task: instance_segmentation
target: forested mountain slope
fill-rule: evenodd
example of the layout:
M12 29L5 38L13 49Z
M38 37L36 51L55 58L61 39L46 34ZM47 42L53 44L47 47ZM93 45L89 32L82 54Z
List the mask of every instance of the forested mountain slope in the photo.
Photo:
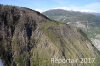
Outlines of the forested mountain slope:
M45 16L38 12L30 9L21 7L9 6L0 5L0 56L3 61L5 66L100 66L100 62L99 64L100 58L100 53L94 46L83 31L77 28L72 27L64 23L62 23L51 20ZM95 59L94 63L74 63L57 64L51 63L51 58L53 58L55 57L69 59L79 59L81 62L80 58L95 58Z

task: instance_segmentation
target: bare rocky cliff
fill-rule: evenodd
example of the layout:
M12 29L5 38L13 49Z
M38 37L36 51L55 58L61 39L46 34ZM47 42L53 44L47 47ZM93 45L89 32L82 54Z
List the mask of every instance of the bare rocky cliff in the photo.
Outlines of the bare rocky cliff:
M100 61L100 55L98 50L93 46L91 42L83 32L79 29L71 27L70 26L66 24L53 21L49 19L43 15L38 12L35 11L27 8L11 6L6 6L0 5L0 56L4 62L5 66L67 66L100 66L99 59ZM95 63L78 63L70 64L72 63L64 64L55 64L51 63L51 58L53 58L54 57L63 58L67 59L68 58L76 59L85 58L96 58Z

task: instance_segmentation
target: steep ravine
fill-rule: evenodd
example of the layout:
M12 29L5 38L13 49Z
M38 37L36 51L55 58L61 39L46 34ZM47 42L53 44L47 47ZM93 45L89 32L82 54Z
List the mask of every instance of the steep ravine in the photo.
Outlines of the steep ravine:
M53 21L49 19L45 16L41 14L40 13L35 11L28 8L19 7L11 6L6 6L0 5L0 56L2 59L4 63L4 66L67 66L100 66L100 62L99 64L100 59L100 55L98 50L93 46L91 42L83 32L79 29L71 27L70 26L66 24ZM78 63L70 64L72 63L62 64L55 64L51 63L51 58L54 58L52 57L65 58L75 59L86 58L96 58L95 63Z

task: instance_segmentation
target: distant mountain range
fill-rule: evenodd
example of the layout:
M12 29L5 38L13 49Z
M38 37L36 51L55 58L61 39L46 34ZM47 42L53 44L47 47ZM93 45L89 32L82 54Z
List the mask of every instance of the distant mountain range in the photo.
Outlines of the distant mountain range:
M72 22L70 23L75 22L79 22L86 25L88 22L88 25L100 26L100 15L99 17L100 14L96 13L90 13L80 12L72 11L68 11L60 9L52 9L54 10L49 10L42 13L51 19L58 21L67 23Z

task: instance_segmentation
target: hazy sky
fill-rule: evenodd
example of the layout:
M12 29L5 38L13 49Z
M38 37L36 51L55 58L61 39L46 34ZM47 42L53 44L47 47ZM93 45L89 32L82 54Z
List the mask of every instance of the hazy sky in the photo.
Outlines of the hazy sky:
M100 0L0 0L0 4L17 5L16 6L30 7L29 8L40 11L40 12L51 9L55 9L60 8L58 9L72 10L76 11L89 12L99 12L100 14Z

